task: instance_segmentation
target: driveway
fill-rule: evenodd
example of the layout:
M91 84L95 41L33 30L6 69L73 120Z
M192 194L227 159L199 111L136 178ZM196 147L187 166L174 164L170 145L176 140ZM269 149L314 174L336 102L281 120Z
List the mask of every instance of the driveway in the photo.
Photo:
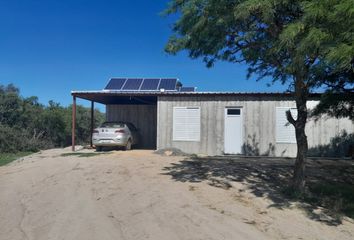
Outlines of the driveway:
M354 239L354 225L349 219L338 226L331 226L308 218L304 212L295 206L284 209L270 207L273 201L265 196L257 197L243 183L237 182L227 183L228 187L217 187L209 181L178 181L168 169L184 161L184 157L161 156L146 150L120 151L105 152L101 154L95 153L91 150L82 150L83 155L64 155L70 150L60 149L53 149L34 154L0 168L0 240L30 239L37 240L55 240L60 239L71 240L152 239L156 240L193 239L246 239Z

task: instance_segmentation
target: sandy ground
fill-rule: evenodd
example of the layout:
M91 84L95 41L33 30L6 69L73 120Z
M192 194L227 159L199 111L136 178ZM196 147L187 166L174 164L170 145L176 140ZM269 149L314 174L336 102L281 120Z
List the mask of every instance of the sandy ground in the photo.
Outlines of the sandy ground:
M192 183L173 180L164 168L181 161L184 157L167 157L154 154L150 151L138 150L128 152L117 151L92 157L61 156L61 154L70 150L54 149L32 155L0 168L0 240L31 239L36 240L69 239L75 240L146 239L166 240L183 239L216 239L342 239L354 239L354 223L346 219L340 226L331 226L309 219L303 211L296 207L281 209L270 207L272 202L266 198L256 197L247 191L245 184L235 183L227 190L212 186L206 182Z

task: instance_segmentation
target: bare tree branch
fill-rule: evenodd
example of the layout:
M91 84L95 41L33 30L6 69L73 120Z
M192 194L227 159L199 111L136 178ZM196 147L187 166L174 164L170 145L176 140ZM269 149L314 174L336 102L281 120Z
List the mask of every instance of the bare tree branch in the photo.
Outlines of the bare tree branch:
M287 119L291 124L295 126L296 122L296 121L293 117L291 113L290 109L286 111L286 115Z

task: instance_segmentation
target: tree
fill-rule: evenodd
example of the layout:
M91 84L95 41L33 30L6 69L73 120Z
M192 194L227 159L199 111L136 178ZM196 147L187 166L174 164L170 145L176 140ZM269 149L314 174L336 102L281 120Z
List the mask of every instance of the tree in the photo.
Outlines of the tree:
M0 152L36 151L40 149L44 149L54 147L62 147L71 144L71 115L72 111L71 106L65 108L58 103L49 100L48 106L39 103L38 98L34 96L26 98L21 97L19 89L10 84L6 86L0 85ZM91 136L90 127L90 108L86 108L82 106L77 105L77 114L78 120L77 122L78 142L85 144L89 142ZM95 108L95 125L97 126L104 121L105 115Z
M91 112L89 108L86 108L80 105L76 105L76 129L75 127L76 132L75 134L77 137L77 142L78 144L82 144L90 142L91 135L90 120L91 116ZM66 127L67 136L69 136L68 141L67 143L71 144L71 129L72 120L71 116L72 110L72 105L71 105L67 108ZM100 112L97 108L94 111L94 127L97 127L105 121L105 114Z
M340 72L332 73L329 75L327 75L326 71L322 71L323 76L322 79L326 79L325 84L329 87L323 95L322 94L321 100L312 113L317 119L321 114L325 113L331 116L338 118L343 117L347 117L353 121L354 121L354 98L353 94L354 88L354 72L352 71Z
M321 87L327 88L322 72L324 69L328 75L334 75L345 72L353 73L354 39L354 0L319 0L313 1L283 0L173 0L166 11L166 15L177 14L178 19L173 26L174 33L170 38L165 49L169 54L175 54L186 49L192 59L202 57L208 67L212 67L215 62L219 60L235 63L245 63L249 65L248 77L255 73L259 79L269 76L274 80L287 85L294 95L298 113L298 118L294 119L289 110L287 114L288 121L295 127L297 145L297 153L292 184L295 191L303 192L305 187L305 164L308 148L307 137L305 133L305 127L308 116L308 110L306 105L310 92ZM338 83L337 79L334 84Z

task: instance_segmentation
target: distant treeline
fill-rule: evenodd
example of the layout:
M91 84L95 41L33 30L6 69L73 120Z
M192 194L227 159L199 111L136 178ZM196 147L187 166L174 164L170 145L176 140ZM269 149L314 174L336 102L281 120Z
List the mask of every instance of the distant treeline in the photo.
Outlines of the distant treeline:
M52 101L46 106L38 102L38 97L34 96L26 98L22 97L18 88L11 84L6 86L0 85L0 152L39 151L37 150L58 147L64 147L71 144L71 122L72 106L64 107L59 104ZM90 142L90 109L79 105L78 104L76 112L76 135L78 144L85 144ZM104 121L105 115L95 108L95 126Z

